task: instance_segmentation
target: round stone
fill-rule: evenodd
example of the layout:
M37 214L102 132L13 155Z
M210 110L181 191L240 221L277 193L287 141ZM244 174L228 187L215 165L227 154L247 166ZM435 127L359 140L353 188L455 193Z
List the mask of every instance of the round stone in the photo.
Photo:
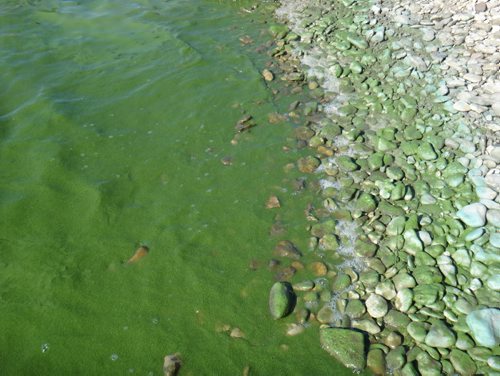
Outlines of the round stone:
M473 227L480 227L485 225L486 221L486 216L487 208L483 204L479 203L473 203L462 208L457 212L457 216L467 225Z
M442 321L436 321L431 327L425 338L425 344L432 347L446 348L450 348L455 344L456 340L456 336L454 332L446 326L446 324Z
M500 228L500 210L494 209L488 210L486 217L489 224L495 227Z
M374 318L380 318L384 316L388 311L388 306L387 302L382 296L375 294L371 294L366 301L365 305L366 303L367 310L370 316Z
M485 308L487 309L477 310L472 312L467 315L466 322L474 338L479 345L487 347L494 347L500 343L500 309L490 308Z

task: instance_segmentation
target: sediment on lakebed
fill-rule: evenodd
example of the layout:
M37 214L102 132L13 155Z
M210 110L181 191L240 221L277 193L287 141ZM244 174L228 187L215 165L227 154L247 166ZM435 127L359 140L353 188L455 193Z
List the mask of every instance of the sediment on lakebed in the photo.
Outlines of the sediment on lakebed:
M427 375L454 374L498 374L500 367L500 161L499 126L500 80L498 69L500 58L500 6L497 2L433 1L420 4L407 1L293 1L282 1L276 10L276 17L288 27L273 30L278 40L274 55L287 65L298 60L300 68L283 75L282 79L291 81L304 79L323 93L317 103L302 107L307 119L301 130L312 153L296 163L299 170L318 182L322 203L307 210L310 236L309 252L324 265L324 271L305 281L300 273L284 276L290 281L297 296L295 323L289 325L289 335L300 334L298 327L319 326L322 347L347 367L369 370L376 374ZM356 360L345 352L359 348ZM344 345L351 338L352 349ZM336 333L346 340L335 340Z

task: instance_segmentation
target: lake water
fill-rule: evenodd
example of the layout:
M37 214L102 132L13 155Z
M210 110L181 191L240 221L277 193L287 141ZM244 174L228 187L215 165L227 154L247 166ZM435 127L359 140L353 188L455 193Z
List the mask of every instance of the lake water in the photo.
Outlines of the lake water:
M296 337L285 337L285 322L271 320L267 306L268 291L274 280L266 265L277 241L268 235L276 213L264 207L268 196L278 193L283 205L280 219L288 228L287 236L304 248L307 241L303 211L310 192L292 196L289 182L293 177L282 168L297 159L299 152L284 153L292 130L291 123L269 124L267 114L286 109L293 96L276 101L260 74L269 57L255 51L270 38L264 16L241 11L251 3L195 0L81 1L23 1L3 1L0 7L0 175L0 346L2 375L161 375L164 355L180 352L183 363L181 375L239 375L249 366L251 375L296 375L349 374L319 347L317 326ZM233 143L236 122L248 113L258 125ZM151 251L135 264L124 264L142 243ZM246 338L231 338L223 326L241 329ZM238 39L247 35L254 41L246 46Z

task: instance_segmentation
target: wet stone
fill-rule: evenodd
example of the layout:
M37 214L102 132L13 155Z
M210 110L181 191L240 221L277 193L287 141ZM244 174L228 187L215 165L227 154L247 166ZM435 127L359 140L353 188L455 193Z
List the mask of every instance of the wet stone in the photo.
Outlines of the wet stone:
M319 159L316 158L311 156L307 156L307 157L300 158L297 163L299 171L303 172L304 173L312 173L319 167L321 163Z
M428 330L427 331L428 324L427 324L423 322L411 322L407 327L408 334L417 342L424 342L425 338L427 334Z
M329 305L324 305L318 312L316 316L317 320L321 323L323 324L327 324L331 323L335 321L335 313L331 306Z
M297 249L293 243L287 240L284 240L279 242L275 248L274 252L275 256L284 257L293 259L297 260L301 258L302 256L301 252Z
M454 368L460 375L465 376L471 376L476 374L477 367L476 367L475 363L468 354L462 351L455 349L453 349L450 353L449 357L452 364Z
M437 159L438 156L432 145L428 142L422 142L417 152L418 156L424 160L428 161Z
M356 201L355 206L356 209L361 211L364 212L370 212L374 211L377 207L377 203L372 195L364 192L360 196Z
M394 305L398 310L402 312L406 312L409 310L413 303L413 292L411 289L405 288L398 291L395 298Z
M345 313L352 318L359 318L363 316L363 315L366 311L366 309L363 303L359 300L349 300L347 304L345 309Z
M291 285L287 282L276 282L272 287L270 291L269 300L269 307L271 315L274 319L278 319L286 316L292 312L295 306L296 301L296 297Z
M347 172L351 172L356 170L360 167L355 163L351 157L345 156L340 156L336 158L336 163L338 167L342 170Z
M437 361L432 358L429 354L425 352L421 352L416 358L418 365L418 370L422 376L441 376L441 364Z
M380 333L381 329L374 320L370 318L371 319L352 320L351 325L352 327L366 332L370 334L376 334Z
M396 370L401 369L404 365L406 361L405 352L406 354L404 347L400 346L392 350L387 354L386 359L387 367L392 370Z
M320 341L322 348L334 357L346 367L358 370L364 369L366 365L366 348L364 335L360 332L348 329L338 328L320 328Z
M375 348L370 350L368 353L367 360L367 365L370 370L376 375L384 375L386 372L386 365L385 356L384 352L380 349Z
M384 317L388 310L388 306L387 302L382 296L375 294L371 294L365 302L367 310L371 317L375 318L379 318Z
M449 328L446 325L443 321L437 321L432 324L430 329L425 338L425 344L432 347L449 348L455 344L456 340L456 336L454 332Z
M336 277L332 285L332 290L335 292L339 292L345 289L350 286L351 282L351 280L350 276L344 273L339 273Z

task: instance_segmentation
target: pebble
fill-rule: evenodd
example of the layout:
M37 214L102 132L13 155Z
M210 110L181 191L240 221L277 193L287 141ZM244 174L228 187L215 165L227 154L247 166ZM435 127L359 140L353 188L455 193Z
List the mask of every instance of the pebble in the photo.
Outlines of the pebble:
M456 340L456 336L454 332L446 326L446 324L442 321L436 321L431 327L425 338L425 344L432 347L446 348L450 348L455 344Z
M485 225L486 221L486 216L487 208L482 204L478 203L474 203L469 205L465 206L457 212L457 216L467 225L473 227L480 227Z
M388 305L386 300L382 296L372 293L368 298L365 303L369 315L374 318L380 318L385 316L388 310Z
M262 74L263 78L267 81L273 81L274 79L274 75L270 70L266 69L265 68L262 72Z
M489 224L495 227L500 228L500 210L496 209L492 210L488 210L486 217L488 224Z
M472 376L476 374L477 368L474 362L469 355L465 352L457 349L453 349L450 353L449 357L452 364L455 370L462 376Z

